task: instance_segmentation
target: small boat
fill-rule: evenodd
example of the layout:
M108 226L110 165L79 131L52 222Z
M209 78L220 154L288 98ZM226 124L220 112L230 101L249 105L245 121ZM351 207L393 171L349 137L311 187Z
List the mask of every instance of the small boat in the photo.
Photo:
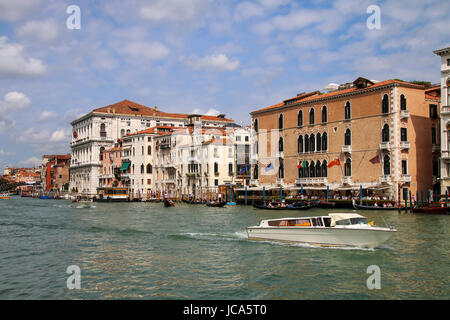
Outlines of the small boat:
M236 203L234 202L226 202L226 205L236 205Z
M211 201L213 202L208 202L207 201L206 206L211 207L223 207L228 203L224 202L219 202Z
M0 195L0 199L2 199L6 200L10 199L10 196L8 192L1 192Z
M296 203L295 202L293 206L287 206L283 207L277 206L267 206L260 204L258 204L254 203L253 206L254 207L258 209L275 210L306 210L310 209L314 207L314 205L304 204L300 204Z
M173 201L168 199L164 199L164 207L174 207L174 203Z
M303 243L321 246L347 246L369 248L376 248L389 239L397 230L392 227L387 228L375 226L372 222L367 222L366 218L360 215L352 213L331 213L326 216L304 217L295 217L276 219L262 220L258 226L247 227L248 240L265 240L278 241L292 243Z
M356 204L355 200L353 200L353 207L357 210L398 210L398 207L393 206L389 207L372 206L364 205L360 205Z
M417 207L419 208L413 208L412 211L414 213L435 214L443 214L441 215L449 214L449 208L445 207Z
M315 201L310 203L319 208L331 208L335 207L335 203L331 202L323 201Z
M85 198L79 198L72 200L72 203L80 203L89 204L93 202L93 199Z
M183 199L181 200L185 203L192 204L203 204L205 203L201 201L197 201L191 200L193 201Z

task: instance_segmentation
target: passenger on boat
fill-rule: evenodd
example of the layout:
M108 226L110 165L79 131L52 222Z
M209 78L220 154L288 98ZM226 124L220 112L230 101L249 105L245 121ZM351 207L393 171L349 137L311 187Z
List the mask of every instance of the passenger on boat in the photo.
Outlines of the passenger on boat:
M378 203L376 201L374 204L374 207L378 207Z

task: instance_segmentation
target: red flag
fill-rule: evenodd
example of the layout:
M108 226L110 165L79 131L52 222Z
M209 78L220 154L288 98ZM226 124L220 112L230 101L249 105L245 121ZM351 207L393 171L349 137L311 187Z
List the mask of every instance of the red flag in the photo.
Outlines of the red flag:
M380 163L380 158L378 154L375 156L375 157L369 160L372 164Z
M334 160L329 163L327 167L330 168L336 165L341 165L340 161L338 158Z

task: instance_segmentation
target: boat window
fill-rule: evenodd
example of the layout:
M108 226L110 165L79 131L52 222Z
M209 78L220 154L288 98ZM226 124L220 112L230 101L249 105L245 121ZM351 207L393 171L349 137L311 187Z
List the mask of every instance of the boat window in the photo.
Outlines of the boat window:
M297 219L295 222L295 226L311 226L310 220L308 219Z
M360 217L362 218L351 218L350 221L351 219L351 224L367 224L367 219L365 218Z
M312 221L312 225L314 226L318 226L318 222L316 221L319 219L315 218L312 218L311 221Z
M351 224L350 219L344 219L336 221L336 225L349 225Z
M331 218L325 218L327 217L323 218L323 220L325 227L330 227L331 223Z

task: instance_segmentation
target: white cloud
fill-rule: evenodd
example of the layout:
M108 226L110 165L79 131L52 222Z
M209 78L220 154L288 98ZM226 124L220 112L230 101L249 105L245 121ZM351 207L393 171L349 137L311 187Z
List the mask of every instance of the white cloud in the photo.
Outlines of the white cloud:
M0 3L0 19L1 19L13 22L21 20L36 12L38 9L41 2L40 0L2 0Z
M232 71L237 70L240 64L239 60L230 60L227 55L223 54L213 54L213 55L202 57L204 58L195 58L197 57L186 58L182 57L181 59L184 64L190 67L195 70L199 70L222 71Z
M150 4L142 6L139 13L142 19L157 23L175 22L175 23L195 20L208 6L212 2L209 0L192 0L188 1L184 0L155 0Z
M29 39L47 44L53 43L59 36L58 24L52 19L48 19L41 21L29 21L20 27L19 27L17 31L17 35L22 38Z
M128 56L130 58L134 59L153 60L157 60L161 59L165 57L170 53L170 49L158 42L134 41L127 43L123 43L118 47L118 51L123 54Z
M211 108L204 114L207 115L216 116L222 113L220 111L213 108Z
M39 116L38 119L39 122L43 122L49 119L55 118L58 115L55 112L51 111L42 111Z
M37 131L33 128L30 128L26 130L17 138L17 141L24 143L33 144L48 144L49 134L48 130Z
M14 91L6 93L2 101L0 101L0 111L5 113L12 112L10 111L18 112L26 110L29 106L30 105L30 101L28 97L24 94L16 91Z
M246 1L238 4L235 9L234 14L234 20L238 22L246 20L255 17L260 17L264 15L264 10L260 5L250 2Z
M68 129L60 129L53 132L50 138L50 142L62 142L67 141L67 143L70 139L70 137L71 131Z
M0 150L0 156L6 156L13 155L16 153L12 152L8 152L1 149Z
M27 58L23 56L23 47L21 44L13 43L8 43L8 38L3 35L0 39L0 76L30 76L43 74L46 70L45 66L41 60L33 58Z
M26 160L19 161L17 164L17 167L37 167L42 163L42 159L35 157L31 157Z

